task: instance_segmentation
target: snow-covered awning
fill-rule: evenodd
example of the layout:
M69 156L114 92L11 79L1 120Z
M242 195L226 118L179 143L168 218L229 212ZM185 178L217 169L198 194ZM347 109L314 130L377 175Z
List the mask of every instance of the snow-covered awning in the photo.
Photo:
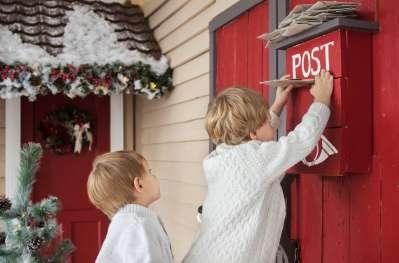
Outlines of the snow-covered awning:
M56 93L63 92L70 97L84 96L89 93L104 94L116 92L131 92L145 95L150 99L161 96L171 88L171 72L166 57L162 55L158 44L140 7L129 2L122 4L117 1L69 0L0 0L0 96L4 98L25 95L34 100L37 94Z

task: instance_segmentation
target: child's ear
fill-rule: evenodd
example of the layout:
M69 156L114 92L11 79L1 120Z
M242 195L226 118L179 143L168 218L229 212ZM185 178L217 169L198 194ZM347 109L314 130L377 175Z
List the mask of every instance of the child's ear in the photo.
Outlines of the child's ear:
M256 132L250 132L249 137L250 135L251 140L256 140L257 139Z
M137 192L141 193L143 190L142 181L141 183L141 178L137 176L137 177L134 178L134 188Z

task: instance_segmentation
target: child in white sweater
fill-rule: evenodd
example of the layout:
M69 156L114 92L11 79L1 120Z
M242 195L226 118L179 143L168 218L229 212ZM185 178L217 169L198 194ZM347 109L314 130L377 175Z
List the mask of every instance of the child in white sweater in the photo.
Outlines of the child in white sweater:
M91 173L88 179L88 194L91 202L111 219L106 237L95 263L173 263L170 241L161 221L155 213L147 207L160 198L160 189L158 181L155 176L151 174L147 161L140 155L132 151L120 151L103 154L95 159Z
M274 104L268 109L261 95L247 89L234 88L226 89L210 104L206 117L208 134L217 147L204 161L203 166L208 185L208 193L203 205L200 233L182 262L187 263L274 263L284 222L286 210L284 197L280 182L286 170L307 156L316 145L325 127L330 115L329 104L332 91L333 79L331 75L323 70L320 76L315 78L315 84L310 91L314 97L314 101L298 126L286 136L274 140L279 116L288 99L292 86L278 88Z

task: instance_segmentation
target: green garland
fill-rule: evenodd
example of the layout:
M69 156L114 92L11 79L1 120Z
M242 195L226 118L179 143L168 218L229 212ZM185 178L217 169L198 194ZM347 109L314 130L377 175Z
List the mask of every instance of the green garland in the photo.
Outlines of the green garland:
M104 95L118 93L128 93L143 95L150 99L159 98L172 89L172 71L169 67L163 74L159 75L152 71L150 66L141 62L127 66L120 63L101 65L96 64L92 65L81 65L77 67L70 65L59 65L57 68L50 65L38 65L30 66L18 63L12 65L8 65L0 62L0 98L9 98L21 96L27 96L33 101L39 95L54 94L63 93L72 99L77 96L84 97L91 93L98 95Z

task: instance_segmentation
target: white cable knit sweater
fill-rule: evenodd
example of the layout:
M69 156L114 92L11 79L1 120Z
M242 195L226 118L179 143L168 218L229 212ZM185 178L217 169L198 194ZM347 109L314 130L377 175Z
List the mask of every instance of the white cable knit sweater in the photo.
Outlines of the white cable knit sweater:
M308 155L316 145L327 123L330 113L329 107L321 103L313 103L303 118L302 122L292 132L276 141L261 142L257 141L252 141L233 146L224 144L219 145L204 161L203 165L208 184L208 193L203 205L202 223L199 235L183 261L185 263L275 263L275 255L278 247L286 212L285 202L280 182L286 170Z
M108 229L107 235L95 263L173 263L173 256L171 250L170 241L161 221L156 214L149 209L143 206L135 204L128 204L120 209L113 217L110 225Z

